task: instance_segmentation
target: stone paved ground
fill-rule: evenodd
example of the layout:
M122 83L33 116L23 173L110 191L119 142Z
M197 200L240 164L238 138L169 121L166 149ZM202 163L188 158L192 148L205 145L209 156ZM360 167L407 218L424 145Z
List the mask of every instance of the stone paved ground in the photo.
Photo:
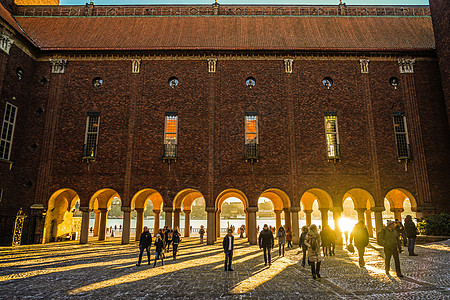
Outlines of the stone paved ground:
M402 279L384 274L384 262L380 254L381 248L373 242L366 252L366 269L360 269L357 265L357 255L337 248L336 257L324 259L320 280L313 280L308 267L304 268L298 263L301 257L298 247L288 251L285 257L279 257L273 252L274 262L270 268L264 266L261 250L254 246L250 246L237 238L234 256L234 272L223 272L223 255L220 242L212 246L198 245L198 238L184 238L176 262L168 254L164 267L153 268L145 264L139 267L135 266L138 254L137 244L121 245L119 239L112 238L106 242L93 241L86 245L79 245L76 241L41 245L0 248L0 299L59 299L63 298L100 299L110 298L121 299L183 298L190 299L334 299L450 299L450 240L421 246L417 246L418 257L410 257L401 253L402 272L406 276Z

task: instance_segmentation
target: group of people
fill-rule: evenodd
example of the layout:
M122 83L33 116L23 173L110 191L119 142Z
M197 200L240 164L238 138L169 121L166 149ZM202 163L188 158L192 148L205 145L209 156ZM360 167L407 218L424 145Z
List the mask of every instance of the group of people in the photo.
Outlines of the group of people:
M155 258L154 262L153 267L156 267L157 261L159 259L161 260L161 264L164 265L164 260L165 256L164 252L169 252L170 245L172 244L172 249L173 259L176 260L177 250L178 252L178 247L181 241L181 236L178 229L172 230L169 226L165 226L163 229L159 229L154 242L155 250ZM147 226L144 226L143 231L140 237L139 245L140 251L138 262L136 265L140 267L142 260L143 252L146 251L148 259L148 265L152 264L151 263L150 255L150 251L152 244L152 236L149 231Z

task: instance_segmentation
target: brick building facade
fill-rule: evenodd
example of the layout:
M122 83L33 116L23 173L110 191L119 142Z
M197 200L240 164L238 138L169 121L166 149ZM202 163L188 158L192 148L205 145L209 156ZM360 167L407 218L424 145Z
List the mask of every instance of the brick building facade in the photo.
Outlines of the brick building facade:
M256 243L256 213L260 196L268 197L274 204L278 226L280 212L284 210L286 222L298 238L298 213L302 208L310 222L312 201L318 200L325 224L331 210L337 231L343 200L352 197L360 219L370 220L374 213L378 231L381 227L384 198L389 199L393 213L400 214L407 198L419 216L449 210L450 178L448 174L450 147L448 92L448 31L444 30L449 11L442 0L432 1L434 32L429 7L276 6L135 6L18 6L6 1L0 7L2 46L0 53L0 115L13 106L17 111L13 132L12 139L1 138L11 145L11 152L0 159L0 230L3 244L10 243L16 214L20 207L27 213L22 243L47 242L61 233L57 228L69 220L75 202L79 200L83 215L81 243L87 242L89 211L96 211L96 234L105 239L106 214L113 197L120 197L124 214L123 243L129 242L130 212L136 210L138 214L137 238L140 233L145 203L152 200L155 213L166 211L166 223L179 227L181 210L188 216L193 199L205 198L208 217L208 244L216 239L221 204L228 196L241 199L246 210L249 242ZM173 140L168 133L168 115L176 120L176 155L168 150ZM255 123L257 139L248 129ZM89 146L89 131L96 149Z

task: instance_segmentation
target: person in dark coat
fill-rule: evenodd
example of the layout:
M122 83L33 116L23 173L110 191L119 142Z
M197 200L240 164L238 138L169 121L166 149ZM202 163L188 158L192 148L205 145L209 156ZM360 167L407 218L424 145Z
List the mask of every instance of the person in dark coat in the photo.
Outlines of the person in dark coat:
M320 235L322 243L323 252L324 256L330 255L331 257L331 242L329 228L328 230L329 226L327 225L322 228L324 229L320 231ZM330 229L331 231L331 228Z
M407 215L405 219L405 228L406 234L408 241L407 247L408 247L409 256L418 256L415 253L414 249L418 231L416 226L412 220L412 219L411 215Z
M386 226L380 233L379 239L381 244L384 248L385 258L385 266L386 274L390 276L390 266L391 256L394 257L395 267L398 277L404 277L401 273L398 248L400 243L399 236L398 232L395 229L395 223L392 221L388 221Z
M395 219L395 230L398 232L400 241L398 250L400 254L401 253L403 252L402 245L402 243L405 247L407 244L405 230L403 224L397 219Z
M364 258L365 247L369 244L369 234L367 229L364 224L364 221L360 220L354 227L350 235L350 244L352 244L353 240L356 247L358 251L359 257L359 266L362 267L365 265Z
M178 228L176 228L173 233L172 237L173 249L173 258L175 261L179 243L181 242L181 238L179 233Z
M200 238L200 244L203 244L204 234L205 234L205 230L203 225L201 225L200 228L199 232Z
M224 270L227 271L235 271L231 268L232 262L233 253L234 245L234 236L232 235L233 231L231 228L227 230L227 235L224 237L223 242L223 247L225 255L225 266Z
M147 251L148 263L150 266L150 249L152 242L152 236L150 232L149 231L147 226L144 226L143 228L143 232L140 237L139 247L140 249L139 259L137 264L136 265L136 266L140 266L141 263L144 250L146 250Z
M307 227L306 225L301 228L302 232L300 236L299 246L302 250L303 254L302 261L302 266L305 267L307 254L307 249L308 249L305 243L305 239L308 232L308 225Z
M161 238L160 234L157 234L156 238L154 243L156 248L155 253L155 259L153 267L156 267L156 265L158 258L160 258L162 262L162 266L164 266L164 263L162 254L164 247L163 241Z
M260 249L263 248L264 254L265 267L269 262L269 266L271 266L271 250L274 246L274 239L272 231L269 228L267 224L264 224L263 229L260 234L259 237L259 245Z

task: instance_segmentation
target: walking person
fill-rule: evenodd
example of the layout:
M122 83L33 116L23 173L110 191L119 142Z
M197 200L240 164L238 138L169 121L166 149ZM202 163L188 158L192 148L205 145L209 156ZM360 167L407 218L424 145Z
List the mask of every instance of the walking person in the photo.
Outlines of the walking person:
M172 239L173 247L173 259L176 260L176 257L179 244L181 242L181 238L179 233L178 228L176 228L173 233Z
M394 259L395 266L397 277L404 277L401 273L398 248L400 244L399 235L395 228L395 223L392 221L388 221L386 227L381 231L377 237L377 239L381 244L384 248L385 258L385 270L387 275L390 275L390 267L391 255Z
M395 219L395 229L397 232L399 236L399 244L398 249L399 253L402 253L403 251L402 246L402 242L406 247L406 237L404 233L404 230L405 232L402 222L397 219Z
M232 262L233 253L234 245L234 240L233 231L230 227L230 229L228 229L227 234L224 238L223 241L223 247L225 255L225 271L235 271L231 268Z
M323 252L324 256L330 255L331 257L331 245L330 234L328 229L328 225L326 226L324 226L323 230L320 231L320 235L322 244Z
M274 246L274 239L272 231L269 228L267 224L264 224L263 229L260 234L259 237L259 241L258 239L260 249L263 248L265 265L266 267L269 262L269 266L271 266L271 250Z
M369 234L367 229L364 224L364 220L360 220L354 227L350 235L350 245L354 239L354 243L358 251L359 257L359 265L360 267L364 267L365 263L364 258L365 247L369 244Z
M306 225L301 228L302 232L300 236L299 246L302 250L303 254L302 261L302 266L305 267L307 254L307 249L308 249L305 243L307 232L308 234L308 225L307 227Z
M285 254L286 235L286 233L283 227L281 226L278 230L277 239L278 237L279 251L279 256L284 256Z
M140 237L139 248L140 248L140 252L138 262L136 265L136 266L140 266L141 263L144 250L146 250L148 259L148 263L150 266L150 250L152 242L152 236L150 232L149 231L147 226L144 226L143 228L143 232Z
M243 225L241 225L240 230L240 238L244 238L244 232L245 230Z
M287 248L291 248L293 247L292 243L293 235L292 237L292 232L289 227L288 227L286 231L286 236Z
M201 225L200 228L199 232L200 238L200 244L203 244L204 234L205 234L205 230L203 225Z
M305 243L308 248L308 262L310 265L313 279L321 278L320 273L320 268L322 259L320 245L321 247L321 237L315 224L311 224L309 228L305 239Z
M415 244L418 232L417 228L412 219L411 215L407 215L405 219L405 228L406 234L408 241L407 247L408 247L409 256L417 256L417 254L415 254L414 247L415 249Z
M163 252L163 248L164 246L163 241L160 234L158 234L157 233L156 238L154 243L156 248L155 253L155 259L153 267L156 267L156 265L158 258L160 258L162 263L162 266L164 266L163 255L162 257Z

